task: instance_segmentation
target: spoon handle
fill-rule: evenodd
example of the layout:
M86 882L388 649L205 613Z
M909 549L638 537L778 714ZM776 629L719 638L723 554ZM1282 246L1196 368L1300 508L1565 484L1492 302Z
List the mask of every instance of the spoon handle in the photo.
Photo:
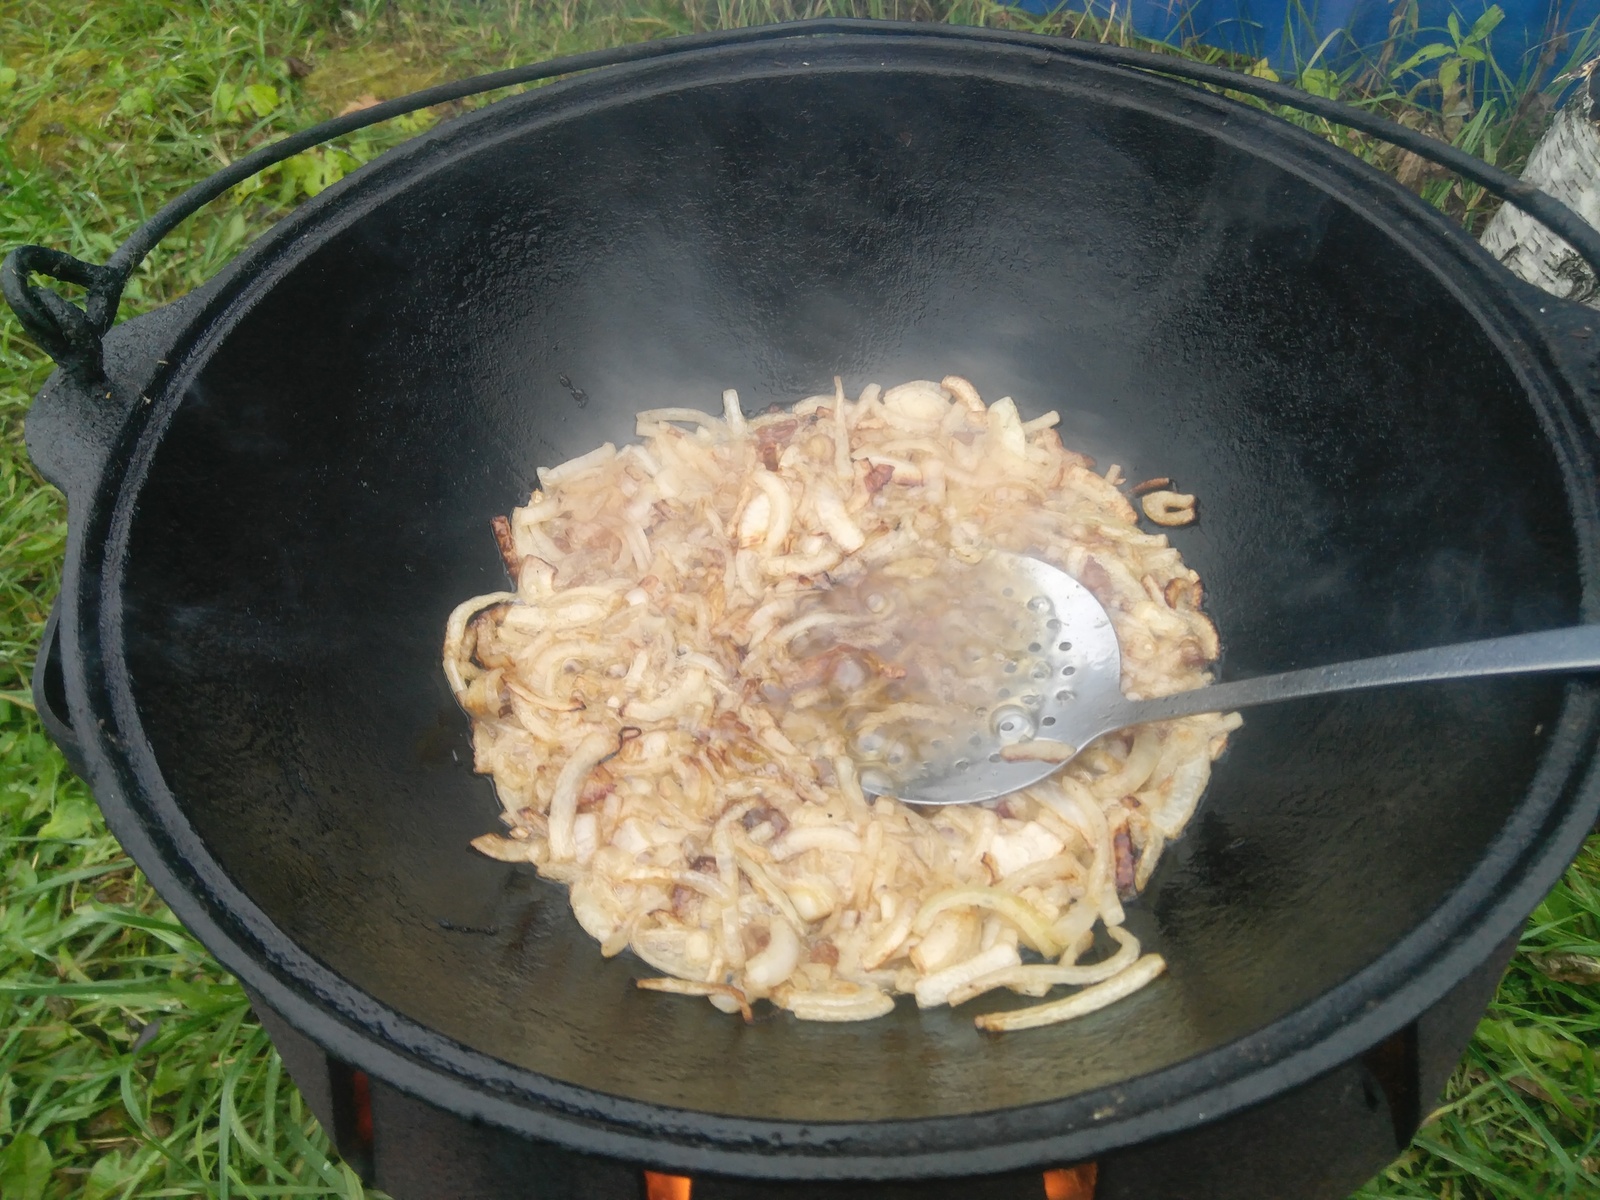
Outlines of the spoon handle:
M1107 715L1118 723L1113 728L1203 713L1220 712L1284 700L1405 683L1518 674L1600 670L1600 624L1596 624L1529 633L1364 659L1214 685L1149 700L1127 701Z

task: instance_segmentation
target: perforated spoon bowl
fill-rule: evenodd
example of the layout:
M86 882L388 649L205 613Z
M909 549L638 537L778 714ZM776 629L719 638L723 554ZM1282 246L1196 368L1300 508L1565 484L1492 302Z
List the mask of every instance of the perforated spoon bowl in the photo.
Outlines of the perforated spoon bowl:
M1443 646L1224 683L1148 700L1130 700L1122 695L1120 652L1108 614L1089 590L1059 568L1034 558L997 552L989 564L1015 577L1012 591L1030 619L1021 626L1034 663L1048 685L1035 689L1033 704L1008 700L987 713L987 726L973 731L959 756L923 760L915 776L890 782L868 770L860 777L865 790L928 806L980 802L1024 788L1052 774L1100 736L1131 726L1203 713L1224 712L1285 700L1407 683L1533 673L1577 672L1600 669L1600 625L1586 625Z

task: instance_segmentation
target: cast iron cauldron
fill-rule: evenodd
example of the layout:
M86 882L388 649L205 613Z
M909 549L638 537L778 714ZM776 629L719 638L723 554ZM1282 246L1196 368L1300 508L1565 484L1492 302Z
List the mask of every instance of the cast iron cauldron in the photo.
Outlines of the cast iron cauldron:
M1254 711L1129 922L1170 964L1170 974L1128 1001L1069 1025L991 1039L947 1009L833 1028L777 1016L746 1026L698 1003L636 992L641 962L601 959L555 887L467 849L498 811L437 663L444 618L457 600L504 584L488 519L525 500L536 468L630 433L638 407L714 403L730 385L754 408L816 391L840 371L849 386L958 372L1031 415L1059 407L1065 439L1136 478L1168 474L1201 497L1203 520L1173 539L1204 578L1231 677L1577 622L1598 615L1594 314L1527 290L1436 214L1377 172L1265 113L1153 71L1218 83L1224 72L1076 43L928 27L823 23L638 47L522 72L522 79L614 64L451 122L391 153L294 213L194 296L110 332L120 280L163 231L240 172L177 204L104 268L31 249L9 263L6 294L62 364L29 418L30 451L70 498L70 553L40 696L119 837L184 922L244 981L349 1153L364 1149L339 1088L370 1078L378 1180L399 1196L622 1194L638 1185L629 1163L711 1174L696 1196L745 1194L737 1182L996 1177L994 1195L1039 1195L1039 1168L1100 1158L1099 1196L1341 1196L1402 1146L1464 1044L1522 921L1574 855L1600 804L1592 763L1600 717L1592 681L1540 678L1406 688ZM472 1149L440 1185L412 1136L384 1136L384 1112L470 1119ZM1436 145L1432 151L1545 218L1598 264L1600 239L1551 201ZM87 314L31 283L29 270L90 285ZM1426 140L1348 111L1341 119L1430 150ZM1238 89L1318 108L1285 88L1238 78ZM414 96L337 128L476 88ZM1248 1127L1256 1151L1206 1152Z

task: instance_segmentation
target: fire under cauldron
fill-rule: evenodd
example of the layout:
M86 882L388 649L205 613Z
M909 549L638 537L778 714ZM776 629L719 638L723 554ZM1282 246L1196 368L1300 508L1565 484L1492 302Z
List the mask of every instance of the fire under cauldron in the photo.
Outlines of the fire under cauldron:
M956 372L1033 414L1059 407L1068 442L1140 476L1168 474L1202 497L1203 521L1174 540L1204 578L1231 677L1595 619L1599 595L1595 314L1530 290L1391 179L1218 88L1303 107L1431 156L1535 213L1600 266L1600 237L1551 200L1419 134L1259 80L1116 48L951 28L826 21L629 47L408 96L258 152L171 205L103 267L24 247L3 273L7 299L60 365L28 421L30 452L71 502L67 574L36 677L40 710L127 848L180 917L244 984L302 1090L345 1156L397 1197L678 1197L802 1196L1338 1199L1403 1149L1461 1052L1528 914L1563 871L1596 817L1597 691L1588 679L1508 678L1300 702L1253 713L1129 920L1171 973L1127 1002L1063 1026L992 1039L944 1009L831 1028L777 1016L746 1026L701 1004L637 992L632 956L603 961L554 886L467 849L498 810L436 661L445 616L459 599L503 585L489 519L526 499L536 468L630 434L640 406L711 403L729 385L755 407L811 393L840 371L850 385ZM166 230L255 168L355 126L476 90L597 68L456 120L391 152L288 217L199 292L113 329L121 282ZM86 312L32 282L32 273L88 285Z

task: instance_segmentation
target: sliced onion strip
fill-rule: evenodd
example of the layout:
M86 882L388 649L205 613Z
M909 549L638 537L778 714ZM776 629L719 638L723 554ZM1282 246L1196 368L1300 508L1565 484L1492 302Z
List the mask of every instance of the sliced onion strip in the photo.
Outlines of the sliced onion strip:
M584 737L557 777L549 808L549 842L552 858L559 862L576 857L577 847L573 828L578 799L589 772L621 745L617 734L595 730Z
M722 996L734 1004L747 1024L754 1021L753 1013L745 994L738 988L728 985L669 977L642 978L636 981L638 989L688 996Z
M991 1032L1006 1032L1040 1027L1077 1018L1099 1010L1145 987L1166 969L1166 961L1158 954L1147 954L1116 975L1059 1000L1010 1012L985 1014L976 1017L974 1023L979 1029Z

